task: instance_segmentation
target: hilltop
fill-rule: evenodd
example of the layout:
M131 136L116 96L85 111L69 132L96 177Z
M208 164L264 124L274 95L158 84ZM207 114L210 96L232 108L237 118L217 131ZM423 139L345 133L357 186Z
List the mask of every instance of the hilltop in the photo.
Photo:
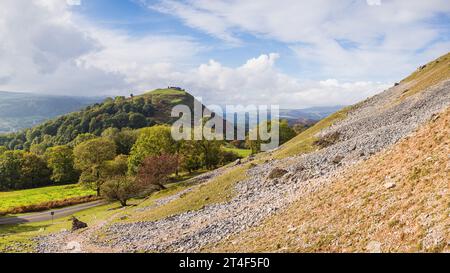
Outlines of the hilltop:
M0 146L5 146L11 149L28 149L33 145L42 144L48 147L50 146L67 144L74 140L78 135L88 133L99 136L106 129L112 127L120 129L125 128L137 129L151 126L159 124L170 124L176 120L176 118L171 118L171 111L172 107L178 104L184 104L192 107L195 99L188 92L171 88L173 89L159 89L147 92L139 96L107 98L101 103L97 103L89 105L82 110L63 115L54 119L45 122L32 128L23 130L12 134L0 135Z

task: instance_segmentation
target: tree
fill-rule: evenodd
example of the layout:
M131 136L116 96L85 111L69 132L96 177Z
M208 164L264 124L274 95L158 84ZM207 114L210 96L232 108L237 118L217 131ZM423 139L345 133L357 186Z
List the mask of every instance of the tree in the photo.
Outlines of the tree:
M111 128L108 128L102 132L101 136L105 138L107 138L111 140L113 140L116 135L120 132L120 130L114 127L109 127Z
M158 190L165 189L164 184L169 181L169 176L175 172L177 168L178 164L178 156L169 154L161 154L163 155L151 156L145 158L142 164L139 168L137 176L137 182L140 188L145 189L156 187Z
M280 145L282 145L290 140L296 136L297 134L294 129L289 126L288 121L283 119L283 120L280 121L279 128L279 135Z
M132 178L126 176L128 167L127 162L127 156L123 155L118 155L114 160L108 161L103 165L100 171L100 178L103 182L101 186L101 195L105 198L112 201L118 200L122 206L126 206L127 200L135 196L140 191L135 182Z
M98 137L90 133L83 133L85 134L80 134L70 143L71 147L75 147L80 144L89 140L97 138Z
M220 163L221 157L221 151L222 153L221 147L223 143L223 141L213 140L204 140L206 139L199 141L194 141L199 147L201 152L202 160L204 164L204 166L208 169L213 169L217 167Z
M181 155L180 162L181 168L191 173L196 170L201 169L204 164L203 163L202 151L200 149L199 145L194 141L185 141L182 147L181 151Z
M0 157L0 189L5 190L20 189L21 179L20 173L21 171L21 165L24 153L23 151L5 151Z
M51 174L51 170L47 166L46 161L41 157L35 154L31 153L24 153L23 155L20 172L20 178L21 184L20 188L34 188L44 186L51 184L51 180L50 178Z
M48 185L51 183L50 178L50 171L47 167L44 159L34 154L21 151L5 151L0 157L0 189L5 190L24 189Z
M101 186L104 181L101 177L101 169L105 166L106 162L113 159L116 155L116 146L114 142L110 140L103 138L96 138L82 143L75 147L74 151L75 161L75 167L82 172L80 178L80 182L85 183L97 191L97 195L100 196L100 190Z
M146 126L147 122L146 118L143 114L130 112L132 113L129 114L129 123L128 127L136 129L137 128L142 128Z
M137 132L128 128L124 128L120 130L116 128L108 128L102 133L102 137L108 138L109 139L115 142L117 149L117 154L129 155L133 146L135 143L137 139Z
M280 120L282 121L277 121L279 129L279 145L281 145L287 142L291 139L295 137L297 135L295 131L290 127L289 128L288 121L286 120ZM252 153L259 153L261 150L261 144L268 142L269 141L261 141L259 133L259 129L261 125L257 125L250 133L250 135L252 131L256 130L258 136L256 140L251 140L247 138L247 145L252 151ZM267 128L269 131L272 130L272 123L271 121L267 121Z
M132 174L135 174L142 163L144 159L150 156L158 156L164 154L175 154L177 150L177 145L176 141L172 138L171 134L171 130L169 126L160 125L148 128L142 129L134 146L132 147L131 152L129 159L129 169Z
M128 157L125 155L117 155L113 160L107 161L104 163L100 170L100 175L101 179L107 180L111 177L119 176L123 176L127 174L128 168Z
M101 186L101 192L102 196L111 201L119 201L122 206L126 206L128 200L136 196L139 191L137 186L135 182L132 178L131 178L124 175L112 177L106 182Z
M47 148L48 148L46 144L42 143L38 144L31 144L30 148L29 149L31 153L38 155L44 155L45 152Z
M0 146L0 156L5 153L8 149L4 146Z
M73 150L69 146L63 145L65 146L56 146L48 149L45 155L46 160L48 165L52 171L51 179L56 183L65 184L78 182L80 176L79 171L74 168L74 157Z

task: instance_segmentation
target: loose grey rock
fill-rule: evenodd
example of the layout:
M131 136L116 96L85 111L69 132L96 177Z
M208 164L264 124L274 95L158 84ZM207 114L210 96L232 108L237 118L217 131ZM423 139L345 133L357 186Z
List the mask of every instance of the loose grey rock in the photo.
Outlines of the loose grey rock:
M81 229L87 228L88 226L87 224L79 220L75 217L72 217L72 231L75 231Z

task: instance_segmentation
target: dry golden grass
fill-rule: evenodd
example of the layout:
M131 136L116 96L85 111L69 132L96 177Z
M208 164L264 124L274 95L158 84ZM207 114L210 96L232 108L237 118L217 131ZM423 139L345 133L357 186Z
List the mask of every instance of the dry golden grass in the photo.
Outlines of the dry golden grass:
M282 212L269 218L260 226L237 235L203 251L216 252L366 252L369 242L381 243L382 252L431 252L450 251L449 243L450 237L450 222L449 218L450 204L449 186L450 169L449 157L450 151L450 108L437 119L420 128L414 135L399 142L392 148L348 169L317 192L302 197L288 208ZM387 182L394 182L396 186L390 189L385 188Z
M403 93L401 99L403 99L407 97L415 94L444 80L450 79L450 53L448 53L439 58L425 65L425 67L419 69L413 73L408 77L401 82L405 83L409 82L413 84Z

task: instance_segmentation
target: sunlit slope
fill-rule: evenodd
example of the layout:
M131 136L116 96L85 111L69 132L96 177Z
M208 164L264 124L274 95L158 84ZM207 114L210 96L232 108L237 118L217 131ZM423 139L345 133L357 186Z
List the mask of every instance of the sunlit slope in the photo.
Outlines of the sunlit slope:
M405 84L410 84L409 88L403 93L402 98L413 95L430 87L444 80L450 79L450 53L447 53L439 58L421 67L400 83Z
M399 85L387 90L393 100L387 102L383 105L378 105L378 107L391 107L407 98L427 89L445 80L450 79L450 53L447 54L419 68L408 77L402 81ZM283 158L310 152L311 152L319 148L314 144L317 139L316 134L337 122L345 119L349 113L361 106L365 101L345 108L333 114L319 122L314 126L303 132L287 143L274 153L274 157L279 158Z
M283 212L270 218L260 226L226 240L211 251L252 252L362 252L371 251L394 252L434 252L449 251L448 240L450 236L450 220L448 216L450 200L449 181L450 174L448 157L450 150L450 110L447 111L420 128L418 132L398 143L392 148L346 170L345 173L317 192L306 196L300 199Z

